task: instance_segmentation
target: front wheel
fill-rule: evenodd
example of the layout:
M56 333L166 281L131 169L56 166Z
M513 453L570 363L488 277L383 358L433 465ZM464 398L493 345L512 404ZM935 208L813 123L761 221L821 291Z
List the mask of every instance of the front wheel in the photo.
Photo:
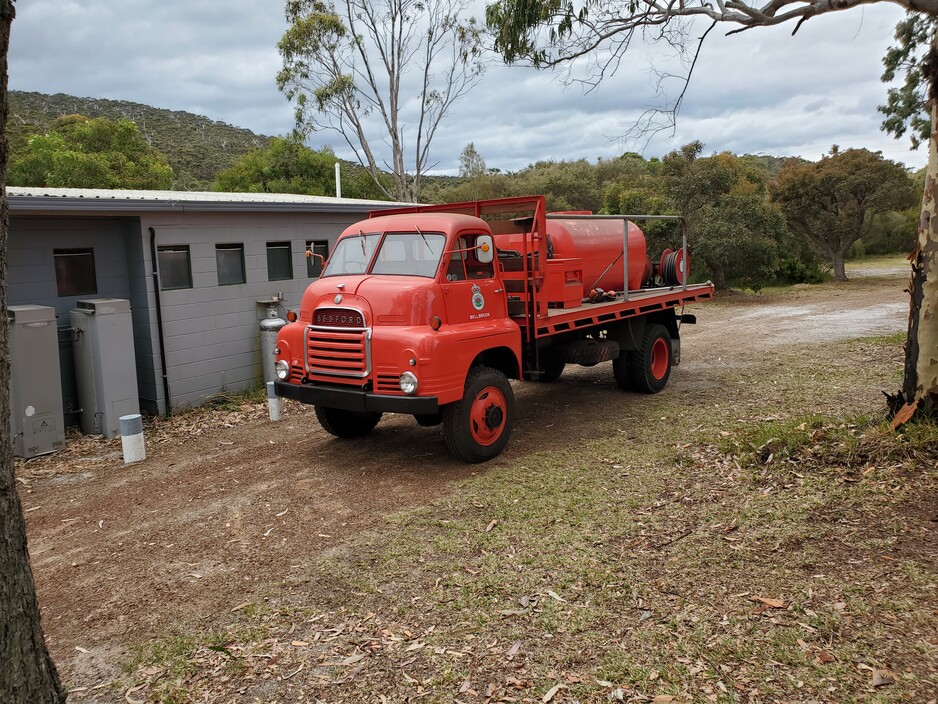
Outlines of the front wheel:
M364 436L370 433L381 419L383 413L377 412L358 412L320 406L315 406L316 417L323 428L329 433L339 438L350 439Z
M455 456L469 463L480 463L493 458L499 454L508 442L513 423L513 393L507 378L500 371L480 366L471 369L466 380L463 398L446 406L444 410L443 433L449 451Z
M672 364L671 353L671 337L666 328L659 324L648 324L645 328L643 338L638 350L630 353L628 363L630 380L634 389L646 393L656 393L662 390L668 382Z

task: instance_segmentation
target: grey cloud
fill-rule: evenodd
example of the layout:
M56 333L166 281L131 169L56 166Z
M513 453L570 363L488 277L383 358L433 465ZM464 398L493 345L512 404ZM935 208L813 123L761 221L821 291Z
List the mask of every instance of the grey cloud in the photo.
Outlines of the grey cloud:
M656 77L650 67L679 68L663 49L637 45L616 72L590 93L579 83L564 84L564 74L505 67L495 59L480 85L454 109L436 137L432 158L438 172L455 173L463 146L472 141L490 166L510 172L542 159L609 158L644 145L646 156L661 155L695 138L705 142L707 151L729 151L819 157L834 143L879 150L910 165L922 166L927 158L881 132L876 106L885 101L885 88L880 82L881 60L902 10L884 3L810 20L791 38L791 26L755 30L728 37L712 33L703 49L676 128L651 138L647 145L617 141L647 107L661 104L665 97L655 95ZM292 109L273 82L281 63L275 46L285 28L282 0L32 0L18 5L11 38L10 86L14 89L131 100L176 110L187 110L266 134L284 134L293 127ZM322 132L311 139L311 146L332 145L341 157L353 156L340 136ZM370 119L376 145L383 143L377 116ZM681 88L674 82L665 86L666 97L674 98ZM590 76L589 66L576 66L572 78ZM415 123L412 110L404 120Z

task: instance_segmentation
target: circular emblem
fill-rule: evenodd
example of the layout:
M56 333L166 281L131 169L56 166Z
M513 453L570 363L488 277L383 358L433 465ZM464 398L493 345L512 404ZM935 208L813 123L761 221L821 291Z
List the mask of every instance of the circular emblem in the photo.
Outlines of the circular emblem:
M337 294L334 299L334 304L338 304L342 302L343 298L342 294Z
M478 285L473 285L472 288L472 299L471 299L473 307L478 311L480 311L484 308L485 304L485 300Z

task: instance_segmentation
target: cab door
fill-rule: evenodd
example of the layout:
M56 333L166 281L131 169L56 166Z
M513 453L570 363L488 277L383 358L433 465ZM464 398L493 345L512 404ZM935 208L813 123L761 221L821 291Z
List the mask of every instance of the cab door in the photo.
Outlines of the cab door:
M506 317L506 298L501 280L497 275L497 257L492 262L484 263L478 260L476 249L476 237L488 233L478 232L465 232L458 236L453 247L449 253L444 255L442 286L448 319L451 324L469 323L482 324L488 320L500 320Z

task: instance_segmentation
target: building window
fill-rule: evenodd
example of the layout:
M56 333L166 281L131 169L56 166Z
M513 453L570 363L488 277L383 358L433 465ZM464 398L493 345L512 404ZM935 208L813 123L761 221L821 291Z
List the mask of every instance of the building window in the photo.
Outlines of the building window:
M268 242L266 246L267 248L267 255L268 281L288 280L293 278L291 242Z
M87 249L54 249L54 261L58 296L63 297L97 294L93 249Z
M328 258L329 252L329 244L328 240L318 240L316 241L307 241L306 246L307 252L312 253L307 255L307 272L309 278L318 278L322 272L324 260ZM318 255L320 256L312 256L312 254Z
M192 288L191 266L189 245L172 245L158 247L158 265L160 288L164 290Z
M244 249L242 244L216 244L216 259L219 285L243 284L246 280L244 262Z

